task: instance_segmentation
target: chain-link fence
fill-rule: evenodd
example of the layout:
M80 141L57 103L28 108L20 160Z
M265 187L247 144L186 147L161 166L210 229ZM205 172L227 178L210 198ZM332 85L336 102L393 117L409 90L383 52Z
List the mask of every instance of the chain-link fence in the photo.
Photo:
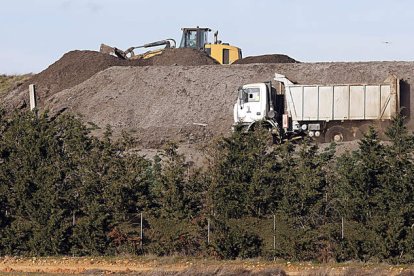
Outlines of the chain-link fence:
M143 213L131 215L128 224L118 226L112 233L111 237L114 244L120 252L127 250L131 253L140 254L148 253L160 255L170 255L175 254L197 256L208 256L215 255L227 258L246 258L262 256L268 259L285 258L291 258L295 256L314 257L319 255L322 261L331 257L336 243L340 242L344 237L346 224L343 220L313 229L292 226L285 217L274 215L260 218L250 217L235 219L219 219L212 217L208 217L189 219L165 218L156 217Z

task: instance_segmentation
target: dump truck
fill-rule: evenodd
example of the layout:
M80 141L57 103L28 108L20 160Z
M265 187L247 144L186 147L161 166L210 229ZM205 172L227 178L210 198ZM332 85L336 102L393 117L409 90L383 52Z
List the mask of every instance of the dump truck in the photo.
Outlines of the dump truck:
M381 131L400 110L400 80L395 76L389 76L383 83L377 84L295 84L283 75L276 73L273 86L271 81L244 85L238 89L238 99L234 106L234 122L233 129L239 128L247 132L253 130L259 123L270 131L281 140L290 139L296 139L307 135L322 142L336 142L347 141L361 138L371 125Z

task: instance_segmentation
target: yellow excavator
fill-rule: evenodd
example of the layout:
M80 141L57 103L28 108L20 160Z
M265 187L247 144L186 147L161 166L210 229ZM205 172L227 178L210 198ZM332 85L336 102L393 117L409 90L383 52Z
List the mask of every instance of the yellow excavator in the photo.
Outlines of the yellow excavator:
M209 43L208 38L208 34L212 30L208 28L201 28L197 26L196 28L182 28L182 36L179 48L191 48L203 51L216 60L221 64L230 64L237 60L242 58L242 52L240 48L218 40L218 30L214 34L214 43ZM146 59L161 54L165 49L176 48L176 41L170 38L138 46L131 47L124 51L118 48L109 46L101 43L100 52L117 56L122 59ZM150 48L158 46L164 46L164 48L146 52L141 54L135 54L134 50L142 48Z

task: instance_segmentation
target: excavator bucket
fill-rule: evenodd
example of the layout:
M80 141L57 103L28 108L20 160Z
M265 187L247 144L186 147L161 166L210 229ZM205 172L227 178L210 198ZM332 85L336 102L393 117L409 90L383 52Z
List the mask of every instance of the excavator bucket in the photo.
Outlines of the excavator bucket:
M116 55L118 57L122 59L128 59L127 54L123 51L115 47L112 47L102 43L100 47L100 52L106 54L112 55Z
M114 48L105 44L101 44L100 47L100 52L106 54L115 54L114 52Z

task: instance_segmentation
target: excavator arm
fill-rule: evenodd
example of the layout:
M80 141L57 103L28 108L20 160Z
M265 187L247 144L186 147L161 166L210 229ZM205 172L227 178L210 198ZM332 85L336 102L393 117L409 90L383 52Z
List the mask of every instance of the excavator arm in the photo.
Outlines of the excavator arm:
M126 59L126 60L130 59L135 56L134 50L136 49L143 48L148 48L166 45L163 49L171 48L175 48L176 47L176 43L174 39L166 39L164 40L157 41L155 42L149 43L139 46L135 46L131 47L124 51L118 48L109 46L104 44L101 44L100 48L100 52L102 53L114 55L122 59Z

